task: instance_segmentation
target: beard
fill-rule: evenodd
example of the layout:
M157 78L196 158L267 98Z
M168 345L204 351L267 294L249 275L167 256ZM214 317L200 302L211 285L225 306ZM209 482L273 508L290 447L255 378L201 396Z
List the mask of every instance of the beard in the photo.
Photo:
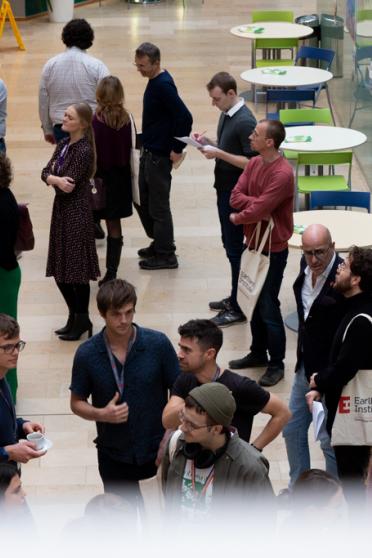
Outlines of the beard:
M333 285L333 288L339 293L345 295L345 293L346 293L351 290L352 286L351 285L351 280L350 278L344 279L339 279L336 275L336 279Z

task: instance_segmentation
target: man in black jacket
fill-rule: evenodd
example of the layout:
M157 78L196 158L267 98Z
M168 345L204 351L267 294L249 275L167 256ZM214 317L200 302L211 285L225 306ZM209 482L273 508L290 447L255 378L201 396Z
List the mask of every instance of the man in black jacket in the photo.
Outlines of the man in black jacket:
M342 297L333 290L332 286L338 266L343 261L335 252L330 232L327 228L319 224L308 226L302 237L303 257L301 261L301 270L293 286L297 307L299 322L297 349L297 361L295 369L295 376L290 398L289 407L293 417L283 429L290 469L290 489L301 474L310 468L310 455L308 441L308 430L312 420L312 416L307 406L305 396L309 389L309 381L311 374L327 365L331 343L342 313ZM338 476L334 453L328 436L325 431L320 443L325 457L327 472L334 476Z
M143 226L148 237L152 239L150 246L139 250L138 255L142 258L139 264L141 269L152 270L178 267L178 262L175 253L176 248L174 242L172 216L170 206L171 172L172 166L180 163L182 159L182 150L186 145L175 138L189 136L192 125L192 118L191 114L180 97L173 79L169 73L161 68L160 61L160 49L152 43L142 43L135 51L135 65L142 76L148 78L148 83L145 90L143 100L142 133L142 149L139 174L140 205L136 207Z
M356 375L359 370L372 370L372 324L368 316L372 317L372 250L353 246L344 263L340 264L336 275L334 288L345 297L345 314L338 327L334 337L328 366L314 370L309 383L313 389L306 395L310 408L313 401L324 394L328 411L327 428L330 436L343 388ZM365 480L369 462L371 446L367 445L339 445L334 447L337 463L339 477L344 486L346 496L366 497Z

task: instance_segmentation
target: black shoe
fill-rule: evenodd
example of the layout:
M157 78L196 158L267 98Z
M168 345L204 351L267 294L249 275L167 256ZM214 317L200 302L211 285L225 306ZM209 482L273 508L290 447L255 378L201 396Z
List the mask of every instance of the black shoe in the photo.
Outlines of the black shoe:
M140 268L146 270L174 269L178 268L178 262L177 258L174 254L173 256L164 257L160 256L154 256L150 258L140 261L139 264Z
M276 385L279 381L283 379L284 375L284 369L280 367L276 366L269 366L264 374L259 380L258 382L260 386L268 387Z
M55 329L55 334L58 335L64 334L69 332L73 325L74 321L74 317L75 317L74 313L71 313L70 311L66 325L56 330Z
M71 341L75 341L80 339L81 335L88 331L88 337L92 337L92 324L89 318L89 314L75 314L74 322L71 328L68 333L58 336L62 340Z
M212 310L218 311L225 310L229 304L230 302L230 296L219 301L213 301L209 302L209 308Z
M233 360L229 362L229 367L232 369L242 369L247 368L262 367L267 366L268 362L266 355L257 355L252 352L240 359Z
M219 327L226 327L246 322L247 321L246 317L242 312L234 310L230 307L222 310L214 317L210 320Z
M137 252L138 256L143 259L147 259L156 255L155 252L153 245L154 244L150 244L148 247L139 249Z
M94 225L94 233L95 239L104 239L105 237L105 233L100 223L101 222L95 222Z

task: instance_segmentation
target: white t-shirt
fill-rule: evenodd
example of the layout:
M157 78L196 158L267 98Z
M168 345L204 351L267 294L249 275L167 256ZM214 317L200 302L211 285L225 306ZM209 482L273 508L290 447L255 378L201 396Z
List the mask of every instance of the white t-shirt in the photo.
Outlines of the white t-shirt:
M194 466L194 461L188 459L185 466L182 484L181 511L190 518L194 519L198 517L207 515L210 507L213 491L214 469L214 465L208 468L199 469Z

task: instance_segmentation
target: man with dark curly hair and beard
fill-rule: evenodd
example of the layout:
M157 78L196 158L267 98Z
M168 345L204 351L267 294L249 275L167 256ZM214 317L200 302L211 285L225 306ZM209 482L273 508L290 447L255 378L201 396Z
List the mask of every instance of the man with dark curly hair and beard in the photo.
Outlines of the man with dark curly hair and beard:
M103 62L87 54L86 50L92 46L94 39L94 31L88 22L84 19L73 19L64 26L61 38L66 47L65 51L48 60L43 69L39 89L39 113L45 140L53 144L66 136L61 129L63 116L66 108L71 105L82 102L87 102L94 112L96 105L96 90L98 82L104 77L109 75L109 70Z

